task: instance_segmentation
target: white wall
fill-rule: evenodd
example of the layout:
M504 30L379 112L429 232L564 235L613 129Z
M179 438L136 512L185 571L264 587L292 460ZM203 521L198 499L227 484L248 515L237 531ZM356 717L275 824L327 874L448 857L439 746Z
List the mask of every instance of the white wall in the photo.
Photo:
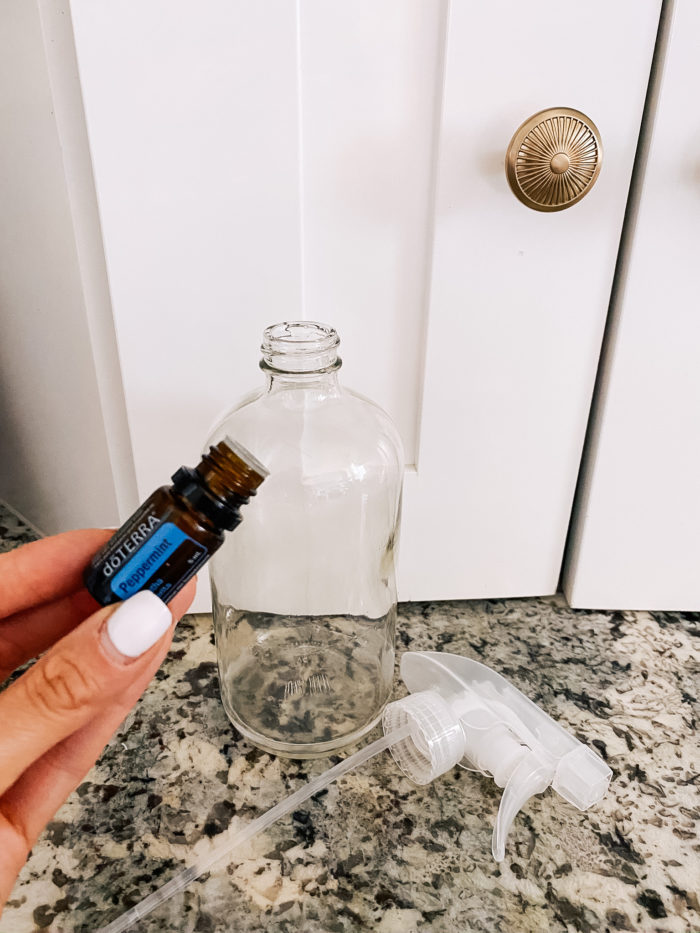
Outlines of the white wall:
M117 385L107 392L96 376L95 361L101 359L88 315L85 297L107 299L106 279L100 277L101 242L94 213L90 224L90 180L86 140L81 149L80 128L82 118L77 84L70 89L70 57L61 50L61 70L73 111L73 132L59 137L40 10L35 0L5 0L0 11L0 196L0 434L0 494L46 534L85 524L111 524L118 520L118 496L128 496L128 469L116 488L108 432L115 419L104 412L124 405ZM44 13L57 14L56 4L44 3ZM61 43L58 31L47 44ZM76 225L74 212L82 210L82 220Z

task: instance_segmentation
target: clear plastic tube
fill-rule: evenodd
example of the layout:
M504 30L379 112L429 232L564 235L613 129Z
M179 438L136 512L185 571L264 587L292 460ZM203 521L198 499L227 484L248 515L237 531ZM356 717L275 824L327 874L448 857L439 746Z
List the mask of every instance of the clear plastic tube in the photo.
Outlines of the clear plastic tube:
M407 724L370 744L307 783L294 793L245 826L232 838L214 848L203 858L177 875L108 925L98 929L95 933L123 933L174 895L184 890L222 858L229 856L238 848L346 773L358 767L376 755L411 735L411 725Z

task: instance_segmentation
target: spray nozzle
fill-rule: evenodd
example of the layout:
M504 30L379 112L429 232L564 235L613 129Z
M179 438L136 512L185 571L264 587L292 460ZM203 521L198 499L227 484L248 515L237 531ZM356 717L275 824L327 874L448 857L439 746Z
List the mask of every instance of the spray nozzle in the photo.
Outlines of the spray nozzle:
M606 764L589 748L578 741L504 678L484 665L460 656L435 652L408 652L402 657L401 674L412 695L388 705L383 718L385 734L401 729L409 733L391 746L391 752L398 765L415 783L426 784L456 764L491 776L504 791L494 829L492 851L497 862L504 858L506 838L515 817L530 797L543 791L551 785L565 799L583 811L599 801L607 789L612 773Z

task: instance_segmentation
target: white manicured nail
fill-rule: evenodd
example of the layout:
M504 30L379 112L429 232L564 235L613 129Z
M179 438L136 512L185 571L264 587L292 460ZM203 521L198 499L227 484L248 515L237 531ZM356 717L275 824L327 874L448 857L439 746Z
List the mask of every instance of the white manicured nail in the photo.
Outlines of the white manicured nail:
M144 590L125 600L109 618L106 627L106 634L113 647L121 654L130 658L138 657L155 644L172 624L172 615L167 606L152 592Z

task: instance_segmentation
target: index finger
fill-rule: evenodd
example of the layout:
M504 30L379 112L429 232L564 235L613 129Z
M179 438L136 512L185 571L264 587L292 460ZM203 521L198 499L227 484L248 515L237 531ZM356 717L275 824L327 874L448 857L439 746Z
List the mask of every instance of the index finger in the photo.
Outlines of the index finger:
M80 529L35 541L0 556L0 618L71 594L83 586L82 575L92 556L114 533L108 529Z

